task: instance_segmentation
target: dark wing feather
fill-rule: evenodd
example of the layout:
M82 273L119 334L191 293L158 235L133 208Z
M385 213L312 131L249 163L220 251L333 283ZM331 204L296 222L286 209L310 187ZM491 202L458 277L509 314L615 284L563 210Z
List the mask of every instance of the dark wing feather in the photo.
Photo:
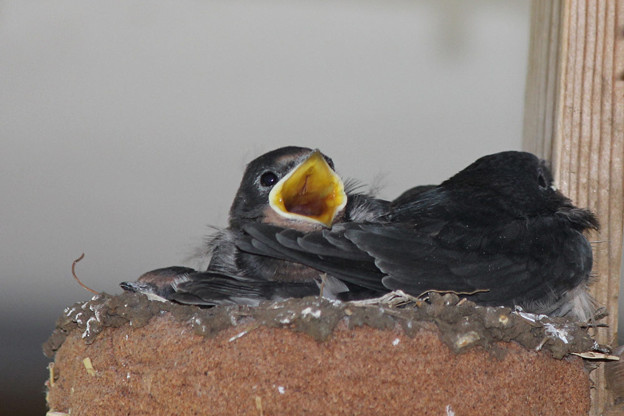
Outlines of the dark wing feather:
M371 262L371 256L364 252L358 247L346 238L343 230L339 230L331 233L326 230L318 233L309 233L302 236L291 236L291 239L296 238L297 247L290 247L292 248L303 249L309 253L317 255L323 258L332 257L336 257L337 253L341 259L350 260L361 262ZM284 235L280 232L277 236L278 241L282 242Z
M229 304L240 304L255 305L264 300L281 300L294 297L300 297L318 295L320 290L315 282L274 282L261 279L240 278L235 276L229 276L208 272L192 274L184 281L177 284L169 299L180 303L197 305L210 306Z
M423 228L436 231L432 233L402 224L363 224L347 232L347 238L376 259L376 264L385 275L382 283L389 289L400 289L413 294L418 294L432 289L467 292L487 290L472 297L484 304L499 305L525 304L530 301L537 302L559 297L586 279L592 265L583 260L588 258L588 245L582 234L553 222L552 218L517 219L498 226L480 227L473 225L466 227L456 222L440 222L435 227L430 224ZM567 254L560 252L561 248L578 248Z
M530 257L523 253L515 252L505 245L497 244L490 234L499 235L498 230L468 229L451 224L458 234L448 231L449 224L440 224L436 227L427 227L439 230L434 233L425 233L402 224L380 225L361 225L360 230L351 230L347 235L359 247L375 257L377 266L386 276L383 280L384 285L392 290L400 289L413 294L418 294L431 289L467 292L482 290L489 291L476 295L479 300L496 304L504 300L512 299L519 293L513 293L524 285L531 286L535 284L532 274Z
M164 299L184 304L207 306L234 304L256 305L265 300L281 300L294 297L314 296L319 294L319 286L315 281L299 282L278 282L255 278L208 271L204 272L196 272L191 269L179 267L171 267L157 270L146 273L134 282L124 282L120 284L123 290L157 296Z
M536 299L561 295L568 287L557 282L558 276L565 271L570 272L571 255L563 259L545 261L533 255L530 243L537 238L535 234L549 232L535 224L527 227L526 220L512 221L500 227L466 227L453 223L428 219L421 228L402 224L342 224L335 229L308 233L261 224L254 224L244 227L257 254L272 256L304 264L356 285L377 289L381 283L386 290L400 289L416 295L431 290L444 290L460 292L486 291L474 295L474 299L486 304L522 304L525 299ZM585 266L579 266L571 280L580 279L587 271Z
M379 291L387 291L381 281L384 275L375 265L375 259L367 254L338 233L331 233L333 241L339 240L339 244L334 244L331 240L326 238L327 234L322 232L306 233L291 229L286 229L266 224L252 223L244 226L244 231L248 234L236 240L238 247L242 250L261 255L273 257L300 263L327 273L346 282L368 289Z

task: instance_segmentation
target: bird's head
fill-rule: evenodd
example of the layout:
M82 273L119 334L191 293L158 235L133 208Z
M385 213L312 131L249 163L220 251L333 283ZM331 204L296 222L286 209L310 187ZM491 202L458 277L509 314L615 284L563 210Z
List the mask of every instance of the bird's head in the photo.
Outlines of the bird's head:
M598 223L594 215L589 211L575 207L570 200L558 190L553 181L553 177L544 160L528 152L508 151L482 157L442 184L442 186L459 192L463 195L459 199L474 202L476 207L484 207L486 212L517 218L528 218L552 215L566 217L577 229L598 228ZM469 192L471 197L465 197Z
M347 200L343 182L335 172L332 160L317 150L293 146L280 148L262 155L248 164L239 188L230 211L230 226L235 227L246 221L259 221L292 228L307 229L314 229L331 226L343 213Z

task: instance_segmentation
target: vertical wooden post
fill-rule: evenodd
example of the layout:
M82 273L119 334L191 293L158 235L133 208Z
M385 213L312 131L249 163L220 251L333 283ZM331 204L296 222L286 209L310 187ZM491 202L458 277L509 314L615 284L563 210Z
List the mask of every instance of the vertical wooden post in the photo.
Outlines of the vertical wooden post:
M597 276L590 291L599 304L606 307L609 315L605 320L609 327L596 330L596 340L603 344L615 344L617 335L618 307L624 212L624 0L600 0L596 1L574 0L532 0L530 51L526 92L523 148L550 160L559 188L579 206L589 208L598 215L601 225L600 232L589 237L594 241L594 272ZM592 391L592 415L598 415L610 401L605 387L603 367L594 372L595 387Z

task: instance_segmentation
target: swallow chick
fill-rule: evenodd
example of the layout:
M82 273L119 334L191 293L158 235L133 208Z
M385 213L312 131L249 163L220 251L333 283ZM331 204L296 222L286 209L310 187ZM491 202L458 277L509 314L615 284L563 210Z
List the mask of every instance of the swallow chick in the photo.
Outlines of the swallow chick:
M135 282L122 282L123 290L145 293L151 296L180 302L207 305L230 303L256 304L258 299L263 300L296 297L318 294L322 284L325 297L360 298L371 294L367 288L343 282L330 276L321 281L321 272L312 267L285 259L255 254L241 250L238 246L239 241L244 239L244 227L251 223L264 224L306 232L328 229L337 223L352 221L372 221L385 213L390 203L356 191L357 187L353 182L344 183L334 170L333 161L318 150L291 146L274 150L259 157L248 164L230 210L228 227L209 237L207 253L211 260L205 273L177 266L154 270L143 275ZM385 290L380 284L377 289Z
M417 187L407 191L389 204L385 213L369 220L342 222L329 228L306 231L259 222L251 222L243 226L244 233L237 243L240 249L257 255L277 258L304 265L326 273L350 286L361 286L375 291L400 289L415 296L433 290L472 293L469 298L482 305L520 306L530 312L561 316L586 321L593 317L594 304L586 289L589 283L592 266L592 252L590 244L583 233L598 228L597 219L590 211L576 207L553 184L551 174L544 162L532 154L524 152L503 152L483 157L438 186Z
M212 256L208 270L275 281L313 281L320 275L317 270L296 262L257 255L240 250L237 243L244 238L244 227L249 224L265 224L300 231L305 233L330 228L339 223L355 221L371 221L384 214L389 203L364 194L355 193L335 172L333 161L318 150L298 147L283 147L265 154L251 162L246 169L230 210L228 227L214 235L208 245Z

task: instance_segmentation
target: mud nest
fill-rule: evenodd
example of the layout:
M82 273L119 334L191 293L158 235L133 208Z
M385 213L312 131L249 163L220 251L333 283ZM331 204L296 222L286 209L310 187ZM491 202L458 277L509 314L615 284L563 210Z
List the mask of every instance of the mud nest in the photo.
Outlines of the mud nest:
M232 306L207 309L149 300L143 295L127 293L117 296L103 294L65 309L43 351L52 358L47 400L51 411L70 414L190 414L275 415L284 414L337 415L343 414L528 415L587 415L590 405L588 373L581 359L572 354L590 351L597 346L585 329L562 318L550 318L504 308L483 307L449 294L442 296L432 292L426 301L398 297L371 304L340 303L315 297L263 304L257 307Z

